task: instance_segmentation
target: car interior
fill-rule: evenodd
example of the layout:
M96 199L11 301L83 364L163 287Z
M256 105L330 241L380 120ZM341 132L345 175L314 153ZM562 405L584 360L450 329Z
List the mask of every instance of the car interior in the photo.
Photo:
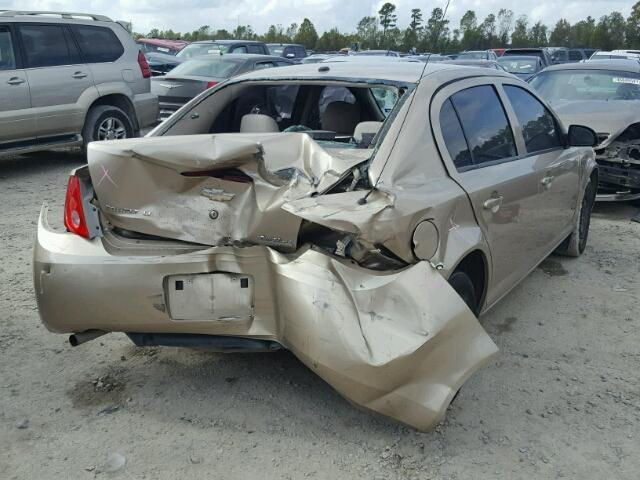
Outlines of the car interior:
M345 146L367 148L381 127L389 112L389 104L398 102L399 90L394 87L375 88L340 84L286 83L269 84L263 82L231 85L215 93L193 107L190 114L185 115L166 130L163 135L176 135L206 133L253 133L306 132L317 141L341 143Z

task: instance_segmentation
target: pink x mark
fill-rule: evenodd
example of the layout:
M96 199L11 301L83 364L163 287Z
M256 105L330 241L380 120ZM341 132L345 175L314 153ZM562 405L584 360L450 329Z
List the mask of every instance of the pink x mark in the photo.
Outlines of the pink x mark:
M99 166L101 167L103 174L100 180L97 185L98 187L102 183L105 178L110 181L112 185L116 188L118 188L118 186L114 180L110 177L108 169L106 169L103 165Z

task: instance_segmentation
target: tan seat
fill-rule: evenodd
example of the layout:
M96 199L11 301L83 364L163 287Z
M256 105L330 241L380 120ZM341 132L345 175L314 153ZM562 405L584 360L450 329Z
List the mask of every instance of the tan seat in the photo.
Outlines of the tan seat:
M353 135L355 128L360 121L360 109L359 105L341 101L329 103L321 116L321 123L322 129L334 132L341 135Z
M277 122L270 116L262 114L247 114L242 117L240 127L240 133L275 133L280 131Z
M378 121L367 121L358 123L354 130L353 137L357 143L361 143L363 139L363 134L377 134L381 127L382 127L383 123Z

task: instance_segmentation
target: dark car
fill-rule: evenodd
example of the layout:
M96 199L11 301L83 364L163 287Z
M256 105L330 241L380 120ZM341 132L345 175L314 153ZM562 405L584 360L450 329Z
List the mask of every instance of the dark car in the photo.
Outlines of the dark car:
M147 52L145 54L151 70L152 76L157 76L166 74L182 62L181 60L174 55L166 54L158 52Z
M269 43L267 46L271 55L283 57L291 60L296 63L301 63L302 59L306 58L308 56L305 48L303 45L295 44Z
M249 54L228 54L230 55L202 56L185 61L172 70L169 75L152 78L151 91L157 95L160 103L159 120L164 120L193 98L202 92L234 76L254 70L292 65L293 61L281 57Z
M564 48L554 51L551 55L551 59L553 64L569 63L574 62L578 62L589 59L597 50L592 48L579 48L569 49Z
M515 56L500 57L497 62L504 70L526 81L527 80L534 75L545 68L540 58L536 56Z
M539 57L545 67L552 65L552 61L547 49L543 48L514 48L506 50L501 58L509 56L532 56Z
M150 53L158 53L171 55L175 55L189 43L188 41L180 40L174 40L151 38L140 38L135 41L145 54Z
M264 42L244 40L206 40L202 41L193 42L177 53L176 57L184 61L198 56L207 55L232 54L249 54L270 55L269 50Z

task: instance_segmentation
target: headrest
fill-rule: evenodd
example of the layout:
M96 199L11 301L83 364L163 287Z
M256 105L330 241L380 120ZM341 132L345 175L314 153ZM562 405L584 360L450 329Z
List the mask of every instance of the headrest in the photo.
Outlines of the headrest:
M360 120L360 107L356 104L340 101L329 103L321 117L321 123L322 129L335 132L339 134L353 135L356 126Z
M270 116L262 114L247 114L241 117L240 132L243 133L275 133L280 131L277 122Z
M354 130L353 137L357 144L363 142L363 134L377 134L381 127L382 127L383 123L378 121L367 121L358 123Z

